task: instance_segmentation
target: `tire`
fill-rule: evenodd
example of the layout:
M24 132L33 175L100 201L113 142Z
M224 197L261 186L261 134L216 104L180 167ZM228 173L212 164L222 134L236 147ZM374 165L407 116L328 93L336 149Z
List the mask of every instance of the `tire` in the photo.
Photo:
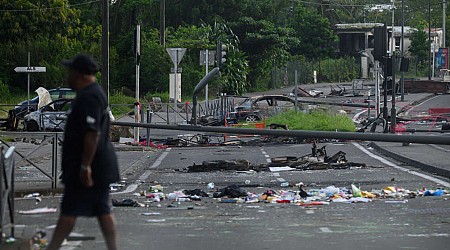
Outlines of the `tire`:
M260 121L260 118L256 115L248 115L245 117L245 121L248 122L255 122Z
M32 120L27 122L25 128L26 126L26 131L33 132L39 131L39 127L36 121Z

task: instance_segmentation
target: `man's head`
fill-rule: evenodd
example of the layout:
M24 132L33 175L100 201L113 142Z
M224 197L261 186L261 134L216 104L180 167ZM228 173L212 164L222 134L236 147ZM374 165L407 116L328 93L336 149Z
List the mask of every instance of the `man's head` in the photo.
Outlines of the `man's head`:
M88 55L84 54L79 54L70 60L63 60L62 63L64 65L68 68L68 73L67 80L69 87L74 88L72 89L78 90L84 87L84 86L95 82L95 74L99 71L99 67L93 58Z

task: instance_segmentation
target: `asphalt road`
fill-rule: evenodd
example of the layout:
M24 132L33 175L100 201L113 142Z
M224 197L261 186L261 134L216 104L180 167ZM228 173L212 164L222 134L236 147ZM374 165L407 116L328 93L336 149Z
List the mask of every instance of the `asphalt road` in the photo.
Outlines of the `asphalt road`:
M169 200L149 203L147 199L136 194L158 184L164 188L164 193L168 194L177 190L199 188L212 194L213 190L207 189L208 183L214 183L216 189L236 184L248 191L259 195L269 189L277 190L297 189L293 187L281 187L282 183L287 182L291 184L302 182L307 185L306 190L312 192L332 185L349 189L352 183L367 191L378 190L391 186L415 191L425 188L433 190L439 188L450 189L449 180L425 172L388 158L382 157L364 142L326 142L318 144L319 148L325 145L329 156L341 150L345 153L348 161L368 164L367 168L275 172L243 172L229 171L189 173L182 170L195 163L200 165L203 161L245 159L254 164L266 164L272 157L285 156L302 156L311 152L311 144L263 144L251 146L231 146L176 148L145 151L141 148L134 148L131 152L124 146L117 151L123 177L127 184L123 189L112 195L116 200L131 199L147 205L143 207L114 207L117 223L120 249L330 249L446 249L450 241L450 216L449 196L406 198L374 199L368 203L353 203L349 204L333 203L315 206L299 206L295 204L253 203L222 203L212 198L204 198L200 201L180 202ZM16 198L16 238L24 240L29 239L36 229L45 229L50 235L59 213L24 215L18 211L46 207L59 207L60 195L42 195L42 201L37 202L35 198ZM61 249L105 249L104 241L95 219L79 218L69 243ZM21 163L16 170L17 186L37 188L47 186L48 182L38 182L43 176L37 170ZM49 156L45 152L49 150L47 145L33 154L32 158L41 164L45 170L49 171ZM27 143L17 143L18 148L25 153L33 149L36 145ZM160 135L176 137L184 132L154 131ZM2 249L17 249L18 244L2 245ZM364 111L361 109L351 109L352 114Z
M396 204L387 204L385 199L376 199L369 203L345 204L333 203L321 206L303 207L292 204L250 203L226 204L208 197L196 202L180 202L165 200L161 202L149 203L147 207L115 207L114 212L117 218L120 249L296 249L300 248L317 249L347 249L356 247L362 249L397 249L401 248L416 249L446 249L446 244L450 243L450 223L449 216L450 212L448 196L394 199L409 202ZM197 173L188 173L178 170L202 161L217 160L246 159L255 164L262 164L272 157L283 156L301 156L311 152L311 144L213 147L197 148L178 148L166 149L155 152L135 152L132 157L142 162L129 165L127 170L128 187L135 187L113 195L113 198L120 200L129 198L145 204L146 198L132 195L157 184L162 185L165 193L183 189L201 189L208 191L207 184L213 182L218 189L233 184L241 185L246 191L260 194L269 189L279 190L288 188L280 186L282 182L305 183L308 191L333 186L350 188L350 184L356 184L363 190L379 190L391 185L411 190L440 188L445 181L432 175L427 179L393 167L372 157L373 151L362 144L348 142L325 144L329 155L341 150L347 153L347 160L355 162L364 162L371 167L358 169L294 171L276 173L268 172L241 173L232 171ZM74 249L77 245L83 249L104 249L104 241L94 219L81 218L77 223L74 232L82 236L94 237L94 240L72 240L64 249ZM16 214L16 225L28 228L46 228L49 233L57 218L57 213L29 215ZM32 198L16 199L17 211L48 206L59 207L60 197L45 196L39 204ZM146 216L142 213L155 213Z

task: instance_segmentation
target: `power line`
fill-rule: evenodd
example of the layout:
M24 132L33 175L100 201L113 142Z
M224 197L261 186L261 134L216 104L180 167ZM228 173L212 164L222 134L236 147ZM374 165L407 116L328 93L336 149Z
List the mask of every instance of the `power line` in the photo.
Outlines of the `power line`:
M89 4L93 3L100 2L100 0L95 0L91 1L83 3L74 4L66 6L54 7L43 8L27 9L6 9L0 10L0 12L24 12L43 11L47 11L51 10L67 8L71 8L75 7Z

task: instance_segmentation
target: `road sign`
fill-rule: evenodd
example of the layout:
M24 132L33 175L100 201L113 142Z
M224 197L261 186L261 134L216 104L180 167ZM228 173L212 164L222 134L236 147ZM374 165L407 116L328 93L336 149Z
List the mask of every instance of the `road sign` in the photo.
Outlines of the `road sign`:
M208 50L208 57L207 55L206 57L206 52L207 50L201 50L200 53L200 65L206 65L206 61L208 58L208 65L214 65L215 57L215 53L217 53L213 50Z
M13 70L16 72L21 73L35 73L46 72L46 67L37 67L31 66L29 67L17 67Z
M178 65L179 63L182 59L186 51L186 48L166 48L166 50L170 56L174 64L174 65Z

